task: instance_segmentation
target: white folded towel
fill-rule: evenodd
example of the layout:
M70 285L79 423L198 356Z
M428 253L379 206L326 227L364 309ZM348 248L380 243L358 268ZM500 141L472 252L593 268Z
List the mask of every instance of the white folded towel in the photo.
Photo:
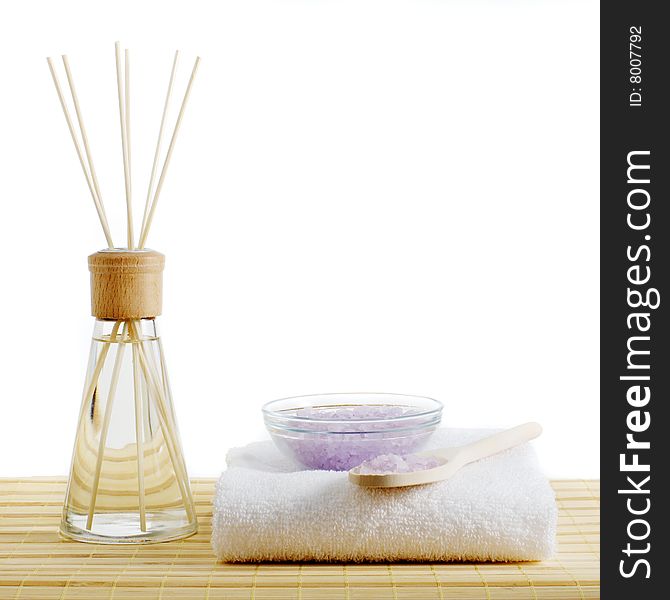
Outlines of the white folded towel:
M429 485L395 489L365 489L350 483L346 472L306 470L280 454L270 440L230 450L226 458L228 467L219 478L214 499L212 546L218 558L225 561L386 561L409 560L436 561L521 561L546 559L552 555L555 541L557 510L554 493L540 470L533 449L526 444L465 467L449 480ZM491 434L488 430L439 429L429 440L427 448L461 445Z

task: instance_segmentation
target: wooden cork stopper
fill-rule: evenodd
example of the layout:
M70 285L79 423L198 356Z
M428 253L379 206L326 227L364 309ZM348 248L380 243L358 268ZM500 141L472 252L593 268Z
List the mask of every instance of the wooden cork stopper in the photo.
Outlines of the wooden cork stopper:
M125 320L156 317L162 313L162 275L165 259L164 255L152 250L104 250L88 256L88 260L91 282L91 304L93 316L99 319Z

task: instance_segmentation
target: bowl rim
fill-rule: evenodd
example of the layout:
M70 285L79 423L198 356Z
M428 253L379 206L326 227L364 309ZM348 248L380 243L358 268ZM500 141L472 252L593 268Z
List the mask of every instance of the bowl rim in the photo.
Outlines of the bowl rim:
M337 430L323 430L301 429L294 427L266 423L266 427L271 436L275 436L286 437L285 433L294 433L307 434L311 437L331 437L334 435L341 436L345 436L349 435L361 437L362 435L371 436L379 436L386 440L390 439L388 434L402 434L398 437L406 437L410 434L415 433L420 433L435 428L439 425L440 421L437 419L417 425L411 426L377 430L358 430L354 431L348 430L343 431ZM356 421L356 423L365 423L365 421ZM378 438L366 438L371 441ZM334 423L323 420L324 423Z
M263 405L262 410L264 417L272 419L321 423L362 423L373 422L378 423L395 422L438 414L442 412L444 405L441 401L427 396L386 392L330 392L332 393L309 394L280 398L268 402ZM294 415L286 415L285 411L290 409L285 409L281 411L272 410L273 405L290 400L302 400L310 398L319 398L329 396L339 396L345 398L380 396L426 400L433 404L433 408L409 414L392 417L367 417L363 419L344 419L338 418L316 419L309 417ZM366 406L359 403L352 402L341 406Z

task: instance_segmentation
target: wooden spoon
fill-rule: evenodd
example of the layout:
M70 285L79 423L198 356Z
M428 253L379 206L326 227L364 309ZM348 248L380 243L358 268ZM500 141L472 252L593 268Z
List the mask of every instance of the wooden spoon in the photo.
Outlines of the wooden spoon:
M432 457L441 462L437 467L408 472L372 474L360 474L360 466L349 470L349 478L351 482L364 487L401 487L427 484L448 479L464 466L472 462L482 459L531 440L539 436L542 431L541 425L534 422L529 422L466 445L450 448L437 449L419 453L414 456Z

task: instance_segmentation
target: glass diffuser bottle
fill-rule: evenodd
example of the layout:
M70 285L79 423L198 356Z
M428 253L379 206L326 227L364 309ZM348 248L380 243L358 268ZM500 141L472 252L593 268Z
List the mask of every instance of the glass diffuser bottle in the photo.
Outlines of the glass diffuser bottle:
M162 346L156 322L162 307L162 275L165 256L152 250L102 250L90 256L92 314L96 319L60 530L64 536L81 541L101 543L139 543L175 540L196 533L197 521L179 437Z

